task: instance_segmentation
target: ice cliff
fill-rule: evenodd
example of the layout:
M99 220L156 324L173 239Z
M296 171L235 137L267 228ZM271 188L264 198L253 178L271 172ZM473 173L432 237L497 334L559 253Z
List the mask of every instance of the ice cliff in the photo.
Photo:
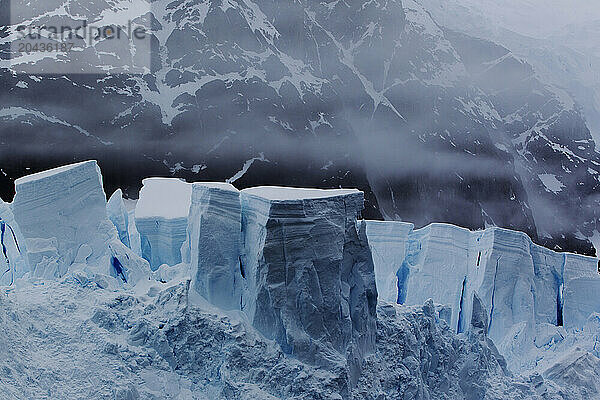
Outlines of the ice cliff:
M267 337L277 341L285 353L293 354L303 361L322 366L330 366L337 360L348 359L351 381L356 382L363 356L374 349L375 342L377 293L371 253L368 246L364 223L356 221L363 207L363 193L356 190L326 190L273 187L259 187L241 190L244 254L242 266L246 284L242 298L242 307L256 328Z
M242 286L241 261L241 209L239 191L229 183L194 183L192 187L191 204L188 221L187 232L187 238L182 249L183 260L190 265L191 286L194 290L214 305L228 310L241 308L241 290Z
M473 231L447 224L433 224L417 230L409 223L359 220L364 206L363 192L351 189L325 190L258 186L240 191L228 183L190 183L168 178L147 178L134 211L118 190L107 203L97 163L88 161L20 178L12 205L0 202L1 263L0 316L0 382L0 391L10 398L243 399L469 399L600 399L600 303L597 259L552 251L536 245L523 233L497 228Z
M14 215L15 229L24 238L21 248L26 254L30 276L40 278L60 278L71 272L77 271L85 273L79 277L84 280L91 276L100 285L116 285L124 283L134 283L147 275L147 264L133 253L117 239L116 229L107 217L106 200L102 185L102 178L96 161L88 161L58 168L17 179L15 183L16 193L11 208Z
M403 304L421 304L430 297L437 303L449 305L449 324L456 333L465 332L469 327L475 305L487 316L485 329L515 369L535 367L536 360L524 355L532 346L548 345L564 331L582 330L591 315L600 309L600 301L594 293L600 293L600 278L597 259L566 253L558 253L534 244L526 234L495 227L480 231L473 231L446 224L432 224L419 230L412 230L410 225L402 222L385 222L367 221L367 232L374 255L375 269L381 298Z
M25 248L25 241L15 220L10 205L0 199L0 285L11 285L18 278L22 277L29 269Z
M192 187L183 181L172 178L149 178L144 180L135 211L135 224L140 235L142 256L149 262L153 270L158 269L163 263L172 266L181 262L181 248L186 238L186 233L191 202Z

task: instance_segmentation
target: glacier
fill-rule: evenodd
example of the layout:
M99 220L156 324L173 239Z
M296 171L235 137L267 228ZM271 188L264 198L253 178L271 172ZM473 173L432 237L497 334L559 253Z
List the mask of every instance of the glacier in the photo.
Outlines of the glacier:
M0 202L0 220L11 234L2 238L11 272L0 281L0 351L0 390L12 399L70 398L309 399L490 399L600 399L600 318L598 261L594 258L557 252L534 244L526 234L495 227L474 231L440 222L418 229L408 222L361 220L365 195L356 189L311 189L262 186L239 190L229 183L205 182L188 183L170 178L146 178L137 203L125 199L117 190L107 202L97 162L86 161L18 179L13 203Z
M372 252L373 259L376 270L376 284L378 291L379 300L389 303L396 303L398 298L398 285L396 282L396 277L406 255L406 243L409 234L414 228L414 224L401 222L393 223L382 221L367 221L367 234Z
M534 369L538 360L530 355L540 343L552 347L550 341L564 340L562 333L581 331L600 306L596 293L600 293L600 278L597 259L568 253L558 253L535 244L525 233L494 227L479 231L473 231L447 224L432 224L414 231L410 225L402 222L367 221L367 234L373 251L377 280L383 282L378 287L382 299L408 305L421 304L429 298L440 304L448 305L451 311L449 322L451 328L459 334L470 328L475 306L486 315L485 330L506 358L512 370Z
M108 216L110 220L115 226L117 230L119 238L127 247L131 248L130 232L129 227L129 214L126 209L123 199L123 194L121 189L117 189L113 194L108 201L106 207Z
M28 275L32 278L60 278L77 271L80 280L94 280L98 285L117 287L126 283L134 284L149 274L148 266L119 240L114 226L107 217L106 198L102 185L102 177L96 161L86 161L19 178L15 182L16 193L10 208L14 215L15 229L23 238L22 248L26 255Z
M143 180L143 186L139 194L139 199L135 209L135 224L140 236L142 257L150 263L152 269L157 270L163 263L172 266L181 263L181 247L185 240L191 203L192 187L187 183L175 178L149 178Z
M357 382L363 357L374 349L376 332L376 315L377 292L371 254L367 241L365 224L356 220L364 206L363 193L357 190L326 190L276 187L256 187L242 190L241 194L244 253L242 265L245 282L242 298L242 308L257 329L268 338L276 340L285 352L312 364L326 366L348 360L350 382Z
M27 258L24 238L16 222L10 205L0 199L0 247L1 251L0 258L0 285L9 285L14 283L15 279L22 277L29 269L29 264Z
M239 191L233 185L226 183L193 183L187 230L187 238L182 247L182 259L190 266L191 288L211 303L226 310L235 309L241 309L242 296L241 251L241 207Z

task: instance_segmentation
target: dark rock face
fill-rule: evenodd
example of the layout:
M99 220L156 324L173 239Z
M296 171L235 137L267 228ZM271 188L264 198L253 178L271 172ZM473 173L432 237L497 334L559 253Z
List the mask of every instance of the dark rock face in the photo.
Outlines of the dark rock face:
M587 127L576 108L568 108L555 92L534 79L525 79L531 70L494 43L480 41L442 30L422 7L411 1L282 2L273 0L248 1L178 0L170 3L154 2L150 19L154 28L152 73L141 76L116 75L24 76L0 69L1 174L0 195L7 200L12 196L12 178L76 160L96 158L104 172L107 193L121 186L127 196L136 197L141 178L152 175L181 177L190 180L222 180L233 177L238 188L260 185L306 186L322 188L357 187L365 192L365 217L411 220L420 226L433 221L454 223L474 229L491 224L525 231L538 241L590 254L594 250L581 238L591 236L595 225L597 175L590 172L598 160ZM549 192L538 175L553 175L565 186L560 193Z

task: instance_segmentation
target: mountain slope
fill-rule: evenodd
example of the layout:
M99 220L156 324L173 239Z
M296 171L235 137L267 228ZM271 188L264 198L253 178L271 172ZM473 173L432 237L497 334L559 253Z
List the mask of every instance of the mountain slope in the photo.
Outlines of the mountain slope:
M140 178L151 175L177 176L190 180L229 180L240 188L262 184L322 187L357 187L366 193L365 217L411 220L420 226L436 220L478 229L492 224L525 231L536 240L570 250L594 253L586 238L592 236L596 219L593 193L597 179L583 171L594 168L596 160L585 123L577 109L560 99L569 98L537 81L519 85L529 69L490 41L478 43L484 59L473 61L464 49L469 39L442 29L422 6L413 0L338 1L324 3L235 0L153 1L151 13L139 16L150 21L154 31L151 73L144 75L76 75L54 76L16 75L5 68L0 71L0 120L2 124L2 197L11 198L11 180L28 172L80 159L97 158L106 174L107 193L121 186L130 197L136 197ZM503 91L493 86L499 74L510 77ZM479 65L502 59L484 73ZM565 215L556 225L547 215ZM576 173L566 178L562 166ZM571 208L587 210L575 216ZM540 151L535 164L529 158Z

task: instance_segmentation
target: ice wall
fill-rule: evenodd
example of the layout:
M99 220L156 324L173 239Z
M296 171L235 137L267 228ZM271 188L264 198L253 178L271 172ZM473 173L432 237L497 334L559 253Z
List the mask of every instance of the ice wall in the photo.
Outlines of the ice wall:
M457 332L468 331L474 312L474 298L477 313L484 312L487 316L486 331L511 363L520 364L520 353L535 342L538 331L550 332L552 327L570 330L582 329L593 312L600 312L600 278L597 259L571 254L558 253L534 244L526 234L495 227L473 232L449 224L433 224L418 230L408 231L405 223L367 221L370 245L378 256L374 257L380 299L397 298L397 302L412 305L422 304L427 298L432 298L436 303L449 305L452 311L449 325ZM404 250L404 259L399 262L399 256ZM384 223L386 230L379 228ZM396 274L391 273L397 267Z
M24 238L15 220L10 204L6 203L0 199L0 285L11 285L18 278L24 275L29 269Z
M111 239L112 227L106 216L106 200L102 185L102 178L96 161L88 161L54 169L20 178L15 181L16 194L12 206L15 218L25 238L33 275L46 276L63 276L78 257L84 257L86 262L92 265L98 265L106 255L106 244Z
M257 187L241 191L244 255L242 265L245 287L243 292L242 307L256 328L268 337L277 341L285 352L296 356L301 360L319 365L329 365L337 359L347 360L351 378L357 380L362 356L374 348L376 321L375 309L377 298L373 262L366 236L366 223L356 221L363 207L363 193L355 190L324 190L269 187Z
M16 226L20 231L24 239L31 276L38 278L50 278L61 277L70 271L80 271L103 285L109 285L113 282L129 283L133 284L147 275L147 265L118 240L116 229L107 217L106 198L103 190L100 169L95 161L86 161L23 177L15 181L16 194L12 206Z
M229 183L194 183L192 187L191 204L188 221L186 241L182 248L182 256L185 262L190 265L191 287L211 303L224 309L241 309L241 284L242 278L240 265L241 249L240 243L241 237L241 211L239 191Z
M366 221L367 230L367 234L374 262L379 301L391 303L396 303L398 299L398 294L397 275L404 260L406 252L406 246L409 233L413 231L414 225L410 223L406 223L390 221Z
M563 306L564 324L565 328L581 329L585 324L592 313L600 313L600 284L599 265L596 259L572 254L564 254L564 270Z
M185 240L191 202L192 186L186 182L173 178L148 178L143 181L143 185L135 211L135 224L140 236L142 257L149 262L154 271L163 264L172 266L181 262L181 247Z

